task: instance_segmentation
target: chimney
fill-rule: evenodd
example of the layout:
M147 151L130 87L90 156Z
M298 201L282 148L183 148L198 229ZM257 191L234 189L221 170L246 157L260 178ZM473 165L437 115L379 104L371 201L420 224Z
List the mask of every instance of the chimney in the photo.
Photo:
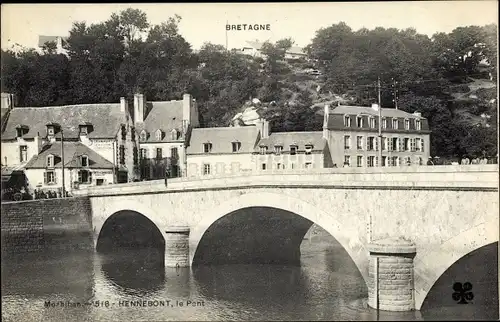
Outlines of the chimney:
M6 93L2 93L2 98L1 96L2 102L1 104L2 108L6 108L9 110L11 110L14 106L14 94Z
M421 112L417 112L416 110L413 114L414 116L421 117L421 115L422 117Z
M375 103L373 103L371 107L373 110L378 111L379 107L379 105Z
M37 134L34 138L35 147L36 151L35 152L37 156L40 152L41 152L43 143L41 138L39 134L39 132L37 132Z
M134 94L134 117L135 123L142 123L144 122L145 106L145 102L144 95L142 94Z
M190 125L192 116L193 102L192 97L191 95L186 93L183 96L182 104L183 108L183 120L182 118L184 133L186 133L189 125Z
M120 97L120 111L123 113L125 113L127 109L127 103L125 97Z
M267 120L263 120L263 130L261 136L261 138L268 138L270 133L269 126L269 122Z

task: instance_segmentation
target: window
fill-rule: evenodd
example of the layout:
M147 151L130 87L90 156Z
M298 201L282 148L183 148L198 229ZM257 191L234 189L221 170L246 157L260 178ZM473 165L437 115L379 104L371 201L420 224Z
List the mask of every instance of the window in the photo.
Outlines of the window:
M362 116L357 116L356 119L356 123L357 127L363 127L363 120Z
M55 171L48 171L44 173L44 184L48 184L46 185L52 184L56 184L56 175Z
M210 153L212 149L212 144L210 143L204 143L203 145L203 149L204 153Z
M387 149L388 138L386 137L382 137L382 149L383 151L387 150Z
M296 155L297 151L297 146L293 145L291 145L290 148L290 155Z
M405 119L405 129L408 130L410 129L410 123L409 119Z
M424 139L420 139L420 146L419 144L420 148L420 152L424 152Z
M276 169L282 169L283 168L281 163L277 163L276 165Z
M409 151L410 149L410 139L408 138L404 138L404 151Z
M82 155L81 158L81 166L84 167L88 167L89 165L89 161L88 156L84 155Z
M155 137L157 141L161 141L162 139L162 132L161 130L157 130L155 134Z
M399 145L398 138L392 138L392 151L399 151Z
M47 167L49 168L53 168L55 163L54 160L54 156L52 155L48 155L47 158Z
M357 167L362 167L363 165L363 156L357 156Z
M147 132L144 130L140 132L140 140L142 141L146 141L147 139Z
M344 126L349 127L351 127L351 120L349 115L345 115L344 118Z
M371 151L375 149L375 137L368 137L367 146L367 150Z
M357 148L358 150L362 150L363 148L363 137L361 136L357 136Z
M387 167L388 165L387 160L387 156L382 156L382 166L383 166Z
M395 118L393 118L392 121L392 128L394 129L398 129L398 120Z
M80 129L80 136L86 136L88 134L88 130L87 126L81 126Z
M417 130L421 130L421 121L419 119L415 119L415 129Z
M370 117L369 120L369 124L370 128L375 128L375 119L374 117Z
M391 162L393 166L399 166L399 157L395 156L392 157L392 162Z
M147 150L145 148L141 148L140 151L140 158L143 159L147 158Z
M374 167L375 165L375 156L369 156L368 159L368 167Z
M305 148L305 153L306 155L310 155L312 152L312 150L313 146L311 145L306 145Z
M405 156L405 162L407 166L411 166L411 159L408 155L406 158Z
M349 155L345 155L344 158L344 166L350 166L351 164L351 157Z
M53 126L49 126L47 129L47 135L50 136L54 136L55 133L54 128Z
M96 185L99 186L103 185L104 183L104 179L96 179Z
M179 157L178 152L178 148L174 147L175 148L171 148L171 158L175 160L177 160Z
M27 155L27 147L26 145L22 145L21 147L20 145L20 161L21 163L29 161L26 159L28 158Z
M90 171L86 170L81 170L79 171L78 172L78 182L82 184L88 184L92 183L92 174Z
M274 149L274 151L276 155L280 155L282 151L282 148L284 147L280 146L275 146Z
M350 149L350 137L351 136L348 135L344 136L344 149Z
M233 154L234 152L238 152L241 148L241 142L232 142L232 150Z
M312 163L310 162L306 162L305 164L305 168L308 169L312 168Z
M267 150L267 146L260 146L260 154L264 155L265 153L266 155Z
M23 129L21 128L16 128L17 137L20 137L18 138L22 137L23 133Z
M121 128L121 134L122 140L126 140L126 135L127 133L125 125L122 125Z
M267 164L266 163L262 163L261 165L261 169L264 170L266 170Z
M416 142L414 141L417 141L413 138L411 138L410 141L410 150L413 152L417 151L416 150Z
M156 158L158 159L162 159L162 148L157 148L156 151Z
M387 128L387 120L384 116L384 118L382 118L382 128L385 129Z
M211 171L211 167L210 164L204 164L203 167L203 174L206 175L210 175Z
M120 145L119 150L119 160L120 164L125 164L125 147L122 145Z

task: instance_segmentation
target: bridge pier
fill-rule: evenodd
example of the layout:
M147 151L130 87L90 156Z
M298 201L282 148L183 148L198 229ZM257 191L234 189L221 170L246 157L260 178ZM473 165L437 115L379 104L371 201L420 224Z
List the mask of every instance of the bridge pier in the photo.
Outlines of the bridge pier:
M414 286L414 267L413 262L416 252L415 244L407 240L399 238L391 238L375 241L369 244L368 249L370 253L369 268L369 277L368 281L369 293L368 305L373 308L388 311L410 311L415 309Z
M190 228L186 226L172 226L167 228L165 231L166 238L165 243L165 267L189 267L189 238Z

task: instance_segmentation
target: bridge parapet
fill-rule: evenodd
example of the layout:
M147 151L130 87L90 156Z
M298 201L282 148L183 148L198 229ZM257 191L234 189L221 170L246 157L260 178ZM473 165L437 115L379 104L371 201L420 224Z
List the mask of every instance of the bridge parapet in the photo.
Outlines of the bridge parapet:
M498 165L473 165L469 166L425 166L382 168L343 168L321 169L257 171L250 173L221 176L211 176L191 178L181 178L169 179L167 188L163 180L156 180L94 187L74 191L74 195L103 196L152 193L165 192L176 192L198 190L223 189L243 187L295 187L310 188L317 187L353 189L360 187L378 189L404 188L417 189L466 189L470 190L479 189L498 190Z

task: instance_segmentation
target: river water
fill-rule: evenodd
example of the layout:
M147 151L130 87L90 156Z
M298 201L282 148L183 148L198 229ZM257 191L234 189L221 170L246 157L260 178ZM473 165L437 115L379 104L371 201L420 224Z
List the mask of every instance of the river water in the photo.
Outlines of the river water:
M150 250L131 250L111 255L105 255L82 251L67 253L56 252L11 257L2 259L2 321L88 321L105 320L109 321L236 320L404 320L461 319L498 319L498 292L485 304L460 305L441 298L451 298L451 288L446 281L438 285L446 294L433 295L432 304L421 311L402 313L376 311L367 307L367 289L362 277L347 254L335 240L323 231L318 230L309 238L304 240L301 246L301 266L252 265L203 266L194 268L170 269L163 267L161 253ZM499 269L494 264L487 274ZM490 276L490 282L498 284L498 280ZM486 257L495 257L494 250Z

